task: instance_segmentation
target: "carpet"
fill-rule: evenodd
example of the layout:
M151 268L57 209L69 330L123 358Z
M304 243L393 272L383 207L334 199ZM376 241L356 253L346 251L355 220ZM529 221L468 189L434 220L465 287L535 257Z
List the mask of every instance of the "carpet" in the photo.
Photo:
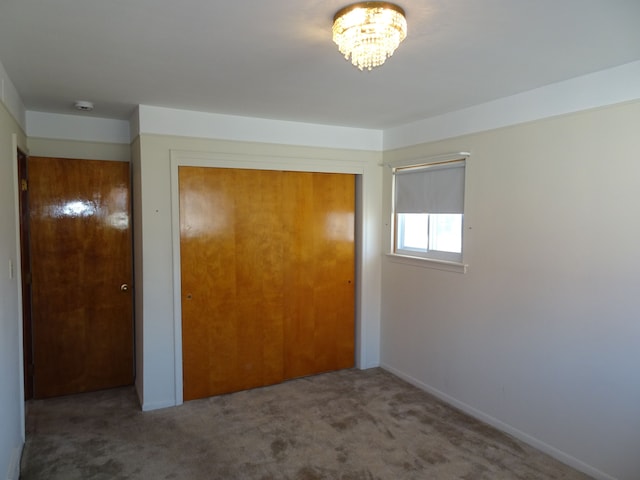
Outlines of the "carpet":
M297 379L277 385L187 402L183 406L141 413L133 387L28 402L27 408L27 438L22 461L22 480L111 480L148 479L347 480L462 479L466 480L535 479L579 480L588 477L515 439L450 407L382 369L360 370L351 369Z

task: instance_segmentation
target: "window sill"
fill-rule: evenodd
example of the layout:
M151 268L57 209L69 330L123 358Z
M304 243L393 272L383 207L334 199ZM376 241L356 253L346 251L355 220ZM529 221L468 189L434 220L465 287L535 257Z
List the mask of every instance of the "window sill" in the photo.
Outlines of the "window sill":
M420 267L465 274L468 270L468 264L420 257L416 257L391 253L387 253L386 256L391 262L415 266Z

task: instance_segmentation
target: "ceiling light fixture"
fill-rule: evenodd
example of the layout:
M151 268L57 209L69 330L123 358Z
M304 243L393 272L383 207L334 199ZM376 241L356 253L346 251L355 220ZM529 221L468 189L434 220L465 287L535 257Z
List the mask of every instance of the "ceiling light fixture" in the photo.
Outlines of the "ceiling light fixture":
M404 9L390 2L357 2L344 8L335 13L333 27L333 39L346 59L351 59L352 64L361 70L366 69L370 71L373 68L381 65L391 56L407 34L407 25Z

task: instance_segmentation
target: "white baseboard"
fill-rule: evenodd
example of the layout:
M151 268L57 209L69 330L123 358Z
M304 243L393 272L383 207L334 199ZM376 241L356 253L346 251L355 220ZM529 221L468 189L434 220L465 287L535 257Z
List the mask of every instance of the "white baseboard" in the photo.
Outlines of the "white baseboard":
M170 400L155 402L145 402L142 388L135 382L135 390L137 397L141 410L145 412L160 409L177 406L178 405L174 400Z
M177 406L175 402L173 401L167 401L165 402L164 402L143 403L141 407L142 411L150 411L160 409Z
M20 474L20 464L22 453L23 444L18 447L14 448L10 460L7 475L7 480L19 480Z
M479 420L492 426L516 438L566 464L598 480L617 480L616 478L597 469L574 457L511 426L465 403L458 400L453 397L414 378L390 366L383 363L380 367L389 372L415 386L433 395L443 401Z
M356 367L360 370L366 370L380 367L380 365L381 364L372 362L373 363L370 363L358 366Z

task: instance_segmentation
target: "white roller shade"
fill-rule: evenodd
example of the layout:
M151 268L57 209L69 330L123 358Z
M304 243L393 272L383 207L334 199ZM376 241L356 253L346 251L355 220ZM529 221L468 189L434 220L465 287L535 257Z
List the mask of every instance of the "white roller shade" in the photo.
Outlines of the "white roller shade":
M436 214L455 213L460 214L464 213L464 194L465 160L415 167L404 168L395 170L395 213L427 213Z

